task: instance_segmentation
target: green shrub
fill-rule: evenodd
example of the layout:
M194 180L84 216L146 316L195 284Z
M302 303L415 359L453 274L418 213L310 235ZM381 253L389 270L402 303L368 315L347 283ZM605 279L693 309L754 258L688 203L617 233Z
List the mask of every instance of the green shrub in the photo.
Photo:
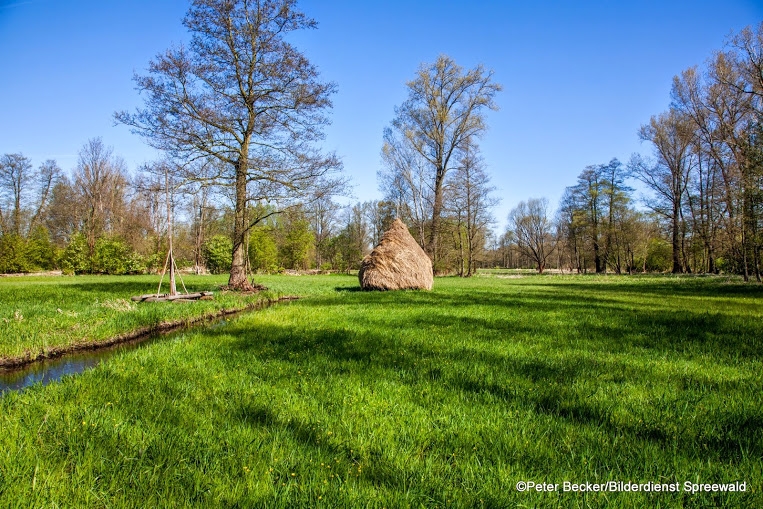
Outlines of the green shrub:
M251 266L254 271L260 271L270 273L278 271L278 249L272 233L269 229L261 228L255 228L250 231L249 250L249 257Z
M232 241L228 236L222 235L215 235L204 243L202 250L205 261L206 267L211 273L218 274L230 271L233 246Z
M21 236L13 234L0 235L0 273L24 273L29 272L31 268L26 255L26 242Z
M43 226L38 226L32 231L27 242L26 249L26 259L33 270L40 270L47 271L56 268L57 249L50 240L49 231Z
M666 272L671 270L672 266L672 249L670 244L663 239L655 238L650 241L648 246L645 266L647 271L652 272Z
M124 240L118 237L105 236L98 239L95 246L94 265L94 272L106 274L120 275L129 274L136 274L144 272L145 265L141 257L136 253L132 249Z
M311 258L311 249L314 247L315 237L306 218L302 218L292 219L287 224L286 233L280 246L280 258L283 265L291 269L308 269Z
M90 267L87 242L85 236L81 233L77 233L72 236L69 243L60 256L58 263L64 273L69 274L80 274L90 272Z

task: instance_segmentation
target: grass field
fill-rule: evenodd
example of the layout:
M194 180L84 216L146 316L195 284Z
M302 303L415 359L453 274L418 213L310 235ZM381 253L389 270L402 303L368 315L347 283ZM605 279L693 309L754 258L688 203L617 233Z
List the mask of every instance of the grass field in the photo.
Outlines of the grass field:
M243 296L228 292L216 292L215 300L186 303L167 302L149 306L132 302L130 296L156 292L159 280L156 276L119 277L115 276L80 276L76 277L33 277L0 279L0 359L34 357L51 350L74 344L95 343L142 328L158 326L163 323L188 320L201 316L217 313L224 309L243 308L258 301L279 297L273 291L251 296ZM189 291L215 290L227 280L224 276L211 277L185 276L185 281ZM162 291L167 291L166 280Z
M260 277L275 294L301 294L307 298L243 315L223 325L186 332L150 346L122 354L81 375L0 397L0 506L175 507L763 507L763 287L712 278L554 276L506 278L498 274L468 279L438 278L433 292L359 293L356 278L340 276ZM679 483L679 493L563 493L561 483L604 483L610 480L639 483ZM25 316L17 332L44 327L22 303L25 294L38 295L35 305L46 309L44 282L30 279L14 283L15 305L2 304L4 317L16 307ZM685 483L747 483L744 493L685 493ZM518 492L518 481L559 483L559 493ZM108 279L113 295L140 293L131 287L138 278ZM61 279L72 289L84 278ZM91 303L96 292L76 302Z

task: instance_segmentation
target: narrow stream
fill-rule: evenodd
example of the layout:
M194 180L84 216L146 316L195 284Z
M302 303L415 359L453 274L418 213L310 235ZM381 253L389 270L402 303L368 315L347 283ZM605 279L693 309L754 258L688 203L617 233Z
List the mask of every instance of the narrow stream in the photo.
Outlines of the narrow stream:
M65 354L59 357L32 363L18 368L0 369L0 396L9 391L18 391L40 382L43 386L59 380L66 375L79 374L120 353L148 346L158 341L169 339L189 330L197 328L206 328L215 329L226 326L233 316L237 316L239 313L199 323L180 327L174 330L166 332L156 332L122 343L93 350Z

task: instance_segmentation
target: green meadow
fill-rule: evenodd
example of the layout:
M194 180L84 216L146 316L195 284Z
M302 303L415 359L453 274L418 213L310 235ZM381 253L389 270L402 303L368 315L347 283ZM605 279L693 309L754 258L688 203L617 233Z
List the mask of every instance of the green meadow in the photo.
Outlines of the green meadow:
M763 286L711 277L526 276L494 272L469 279L437 278L433 292L361 292L352 276L262 276L257 280L270 288L266 296L299 295L303 298L243 314L231 320L178 333L143 348L121 353L82 374L0 396L0 506L7 507L649 507L763 507ZM119 299L147 292L158 282L150 277L71 278L0 280L0 356L16 356L51 344L99 338L170 319L185 319L226 307L239 307L264 296L219 295L212 302L123 304ZM679 487L677 492L563 492L564 483L652 483ZM745 492L686 492L685 484L744 483ZM517 491L517 482L558 483L556 492ZM221 278L189 278L194 290L215 289Z
M167 303L151 306L131 302L131 296L157 292L159 280L156 276L79 276L75 277L16 277L0 279L0 358L25 358L38 356L44 352L74 344L96 343L141 329L154 328L169 322L186 322L205 316L212 316L224 310L243 309L258 302L278 298L274 292L267 292L250 296L243 296L228 292L216 292L214 301L201 301L190 303ZM224 277L184 276L184 282L189 291L214 291L225 282ZM168 292L167 280L160 290ZM183 289L178 281L178 289Z

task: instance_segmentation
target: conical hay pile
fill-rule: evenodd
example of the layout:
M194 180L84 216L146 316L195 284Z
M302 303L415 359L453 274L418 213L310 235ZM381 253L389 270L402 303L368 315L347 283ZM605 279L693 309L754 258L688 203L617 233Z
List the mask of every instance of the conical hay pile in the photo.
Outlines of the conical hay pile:
M360 284L363 290L432 289L433 283L432 265L429 258L410 234L404 223L396 218L389 230L384 233L380 242L362 262L359 274Z

